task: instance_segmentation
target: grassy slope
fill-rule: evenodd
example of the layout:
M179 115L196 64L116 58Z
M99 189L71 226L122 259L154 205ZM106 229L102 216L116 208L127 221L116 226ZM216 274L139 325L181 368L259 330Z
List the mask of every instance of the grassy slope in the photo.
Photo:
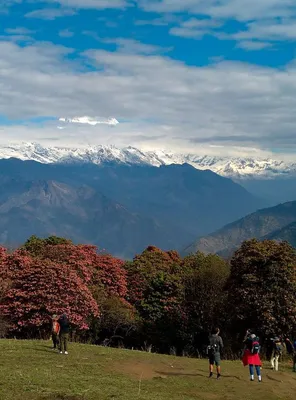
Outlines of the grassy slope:
M210 381L207 377L207 361L174 357L76 344L70 344L70 354L66 356L58 354L51 350L49 342L0 340L0 400L94 400L115 399L130 400L134 399L157 400L187 400L191 399L208 400L219 399L234 400L275 400L279 399L288 400L295 398L296 386L296 375L291 372L290 366L281 366L281 371L276 373L267 369L262 369L264 382L249 382L248 371L238 362L223 362L223 378L218 381L214 379Z

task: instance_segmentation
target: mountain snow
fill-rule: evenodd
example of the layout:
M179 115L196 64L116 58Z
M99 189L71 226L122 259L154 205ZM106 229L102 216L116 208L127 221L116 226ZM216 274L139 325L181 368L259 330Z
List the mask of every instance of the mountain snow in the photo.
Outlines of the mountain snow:
M296 163L286 162L270 159L240 158L219 157L203 155L205 156L190 154L181 154L170 152L163 150L145 151L132 147L120 148L113 146L106 146L100 145L81 148L51 147L45 147L36 143L20 143L0 147L0 158L4 159L13 158L17 158L23 160L33 160L42 163L87 163L102 164L108 162L113 162L132 165L147 165L156 166L187 163L198 169L205 170L211 170L223 176L235 179L260 178L272 178L282 176L296 176Z
M99 124L103 124L115 126L116 125L120 123L114 118L108 118L108 119L96 117L97 118L87 117L89 116L84 116L82 117L66 118L59 118L59 121L65 123L73 123L86 124L94 126Z

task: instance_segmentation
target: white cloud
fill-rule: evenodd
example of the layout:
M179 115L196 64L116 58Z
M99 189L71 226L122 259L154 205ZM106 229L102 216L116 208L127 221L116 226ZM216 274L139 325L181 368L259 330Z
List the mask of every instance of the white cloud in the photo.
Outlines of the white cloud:
M253 22L248 24L246 30L237 33L233 35L233 38L238 40L242 39L255 38L270 40L290 40L296 38L296 19L289 19L279 20L276 19L272 20L268 20L257 22Z
M64 6L68 6L72 7L83 8L88 9L86 8L98 9L119 8L123 8L129 4L130 3L132 3L128 0L46 0L47 2L58 3Z
M72 32L72 31L68 29L63 29L65 30L60 30L59 32L59 36L65 38L70 38L74 36L74 32Z
M6 40L17 43L23 43L25 42L26 44L35 42L34 41L34 39L31 35L35 32L23 27L18 27L16 28L11 28L5 29L5 31L6 35L2 35L0 36L0 40Z
M256 41L248 40L241 40L236 46L245 50L254 51L258 51L272 46L271 43L265 42Z
M248 21L256 19L275 18L286 17L292 14L296 15L296 5L294 0L239 0L155 0L139 0L139 4L147 11L166 12L188 12L192 14L208 15L214 18L223 18L227 19L232 18L241 21Z
M186 26L186 21L181 22L178 26L172 27L170 34L200 39L204 34L210 34L225 40L230 39L239 41L249 39L254 39L266 41L274 41L292 39L296 39L296 0L199 0L140 0L140 5L147 11L155 11L161 13L187 13L192 16L195 15L201 15L209 17L214 20L225 21L234 20L246 24L244 28L240 29L236 34L220 35L215 31L215 26ZM240 47L244 47L244 42ZM201 20L202 25L205 21Z
M18 27L16 28L9 28L4 31L7 33L13 35L29 35L35 32L24 27Z
M59 5L63 7L66 7L78 9L121 9L134 4L134 0L30 0L31 3L45 3ZM11 3L15 2L24 2L27 0L5 0Z
M84 124L94 126L102 124L105 125L115 126L120 123L113 117L106 118L98 117L94 117L85 116L81 117L67 118L63 117L59 118L59 121L68 124Z
M203 19L191 18L183 21L178 25L180 26L175 26L170 29L170 34L175 36L179 36L183 37L201 39L204 35L209 34L213 35L216 28L219 28L224 24L218 21L210 19Z
M43 8L45 9L41 9L35 10L26 14L25 15L26 18L32 18L50 20L54 20L54 19L68 16L72 16L76 14L76 11L70 9L64 8L59 9L55 8L49 9Z
M238 148L245 152L249 149L267 149L280 146L288 152L296 146L295 128L296 124L296 68L292 65L282 70L232 62L221 62L210 66L193 67L160 55L149 55L92 50L81 55L93 68L86 70L78 60L70 61L65 57L73 50L44 43L38 43L24 48L3 40L0 44L0 113L11 119L25 119L48 116L56 117L65 116L72 118L78 115L114 115L121 122L114 130L102 125L88 128L84 125L57 130L57 123L48 123L43 126L13 127L2 127L2 140L8 141L12 138L35 140L60 136L62 141L73 143L82 141L84 136L95 143L113 143L119 145L147 145L149 138L154 137L153 146L196 151L237 152ZM220 148L208 147L214 145L225 146Z
M121 38L105 39L101 39L97 39L100 40L105 43L109 43L114 44L117 46L118 51L133 54L147 54L145 55L164 53L171 50L172 49L168 49L161 47L153 45L142 43L133 39ZM94 35L95 37L95 32Z

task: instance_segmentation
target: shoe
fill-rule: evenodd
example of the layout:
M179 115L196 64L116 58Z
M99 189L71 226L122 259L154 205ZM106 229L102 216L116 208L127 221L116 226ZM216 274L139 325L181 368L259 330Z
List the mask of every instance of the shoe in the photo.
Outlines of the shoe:
M209 378L211 378L213 376L213 372L210 372Z
M69 352L65 351L65 355L68 355L68 353Z
M60 354L63 354L62 350L61 352L60 350Z
M217 374L217 378L218 380L221 376L221 374Z

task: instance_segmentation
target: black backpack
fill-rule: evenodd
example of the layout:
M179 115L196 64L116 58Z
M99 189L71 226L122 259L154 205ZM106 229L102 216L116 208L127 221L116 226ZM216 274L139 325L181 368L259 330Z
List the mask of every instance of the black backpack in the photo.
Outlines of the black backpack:
M207 355L211 356L219 352L220 350L219 341L218 343L218 338L212 338L211 336L210 341L210 343L207 348Z
M257 337L252 340L252 344L251 353L254 354L259 354L260 350L260 347L259 340Z

